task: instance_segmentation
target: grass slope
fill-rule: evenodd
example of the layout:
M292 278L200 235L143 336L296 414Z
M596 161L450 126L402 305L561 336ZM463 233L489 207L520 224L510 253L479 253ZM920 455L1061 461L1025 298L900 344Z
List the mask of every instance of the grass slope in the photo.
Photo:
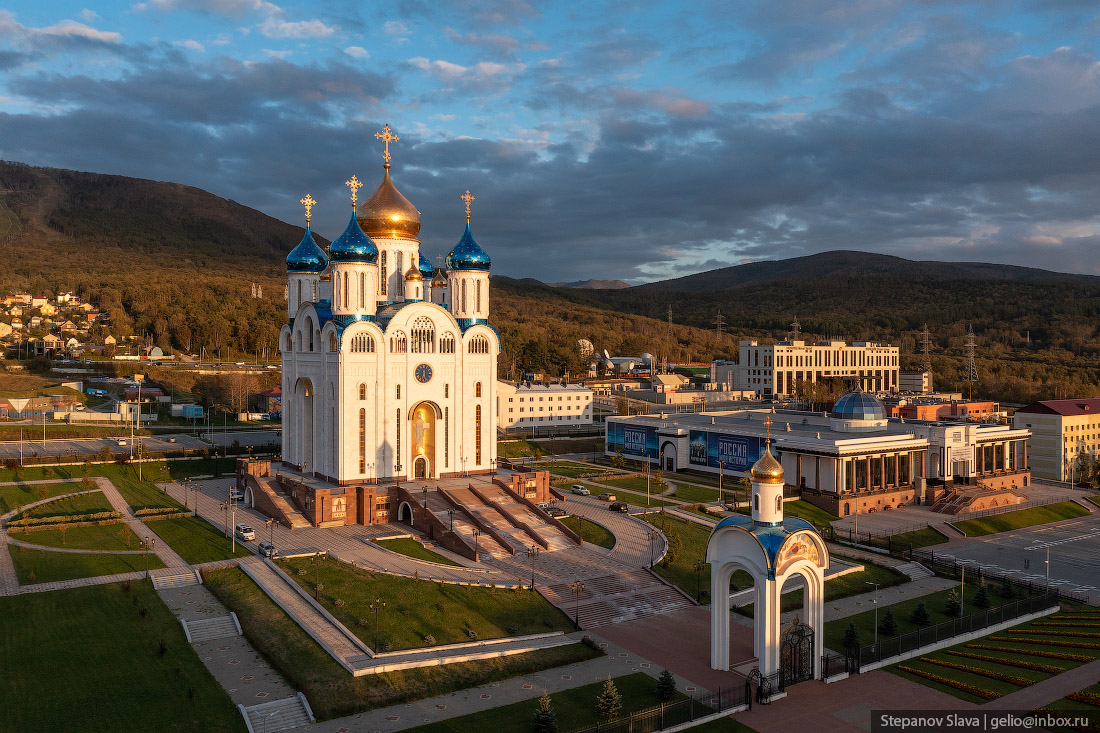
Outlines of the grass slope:
M43 499L85 490L77 483L51 483L49 484L21 484L6 486L0 486L0 515Z
M294 686L305 694L316 716L322 720L455 691L536 671L585 661L601 654L585 645L577 644L495 659L435 667L429 667L355 678L345 671L238 568L227 568L204 574L205 584L226 606L238 614L245 636Z
M969 537L981 536L1018 529L1061 520L1080 517L1089 514L1088 510L1075 502L1063 502L1044 506L1033 507L1017 511L954 523L954 526L961 530Z
M374 543L391 551L414 558L444 565L457 566L461 565L440 554L428 549L412 538L396 538L398 539L379 540Z
M8 546L19 582L23 585L143 571L164 568L164 564L157 556L150 553L130 555L64 553L12 546Z
M201 518L188 516L177 518L147 521L147 526L163 540L189 564L196 564L247 556L252 553L246 548L237 543L235 552L231 551L231 540L225 538L223 532Z
M141 537L135 535L125 523L97 525L81 525L68 528L63 532L59 529L36 530L29 533L20 533L14 538L20 541L43 546L70 549L100 550L113 551L131 551L141 549Z
M584 542L611 549L615 546L615 535L597 522L587 519L582 522L580 517L572 515L561 518L562 523L579 534Z

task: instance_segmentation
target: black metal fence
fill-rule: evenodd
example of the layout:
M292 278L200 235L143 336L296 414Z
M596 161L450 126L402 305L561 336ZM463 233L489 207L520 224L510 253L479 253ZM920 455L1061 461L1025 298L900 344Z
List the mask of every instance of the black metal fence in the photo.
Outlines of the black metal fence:
M570 733L649 733L688 723L701 718L747 704L748 688L743 684L736 684L726 688L719 688L716 693L690 697L633 713L614 721L605 722L572 730Z
M974 561L960 561L951 556L930 550L920 549L908 553L912 560L919 562L937 574L960 578L965 567L968 577L978 580L996 580L1000 582L1008 582L1022 594L1048 593L1054 595L1057 599L1074 601L1091 604L1091 594L1067 590L1056 586L1049 586L1042 582L1023 581L1015 578L1014 574L1001 571L992 571L981 567Z
M858 674L860 670L859 657L854 651L850 654L838 654L827 650L821 659L821 678L826 679L843 673L854 674Z
M877 642L860 647L857 662L860 666L917 650L925 646L982 629L1057 605L1058 601L1057 592L1040 594L1008 603L998 607L974 613L901 635L890 637L880 637Z

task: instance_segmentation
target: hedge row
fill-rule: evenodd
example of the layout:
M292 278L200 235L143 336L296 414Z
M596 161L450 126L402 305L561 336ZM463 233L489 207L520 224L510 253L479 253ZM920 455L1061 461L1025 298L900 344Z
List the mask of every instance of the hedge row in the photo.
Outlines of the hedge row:
M1001 697L999 693L984 688L980 688L973 685L948 678L929 672L904 665L898 665L898 669L917 676L963 691L980 698L987 700L991 700Z
M1054 675L1064 672L1066 669L1062 667L1019 660L1008 659L986 655L950 650L945 653L962 657L1036 671L1042 672Z
M78 514L54 516L37 516L25 517L8 522L8 527L28 527L47 524L67 524L83 522L94 522L121 519L121 514L114 511L107 512L96 512L84 514Z
M1035 683L1032 680L1018 676L1005 674L982 668L939 660L929 657L920 657L920 661L927 663L945 667L972 674L1023 687L1029 686Z
M1053 652L1027 649L1026 652L1022 652L1019 648L980 644L967 644L966 648L1012 653L1024 653L1030 656L1065 660L1069 661L1090 662L1096 658L1093 656L1063 652Z
M1010 633L1023 634L1061 636L1087 638L1100 638L1100 633L1094 632L1077 632L1028 629L1013 629Z
M1075 692L1066 696L1067 699L1088 704L1093 706L1100 707L1100 694L1096 693L1079 692Z
M989 636L990 640L1011 643L1037 644L1063 647L1093 649L1100 649L1100 644L1087 642L1076 642L1060 640L1005 637L1004 636Z

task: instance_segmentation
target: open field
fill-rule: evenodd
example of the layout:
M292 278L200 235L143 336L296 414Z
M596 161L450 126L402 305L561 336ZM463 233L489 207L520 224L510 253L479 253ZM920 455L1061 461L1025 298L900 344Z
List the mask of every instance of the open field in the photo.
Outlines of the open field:
M231 551L232 544L230 539L225 538L224 533L203 519L197 517L187 516L168 519L147 520L147 525L189 564L196 564L247 556L252 553L238 542L235 553Z
M20 585L31 584L126 573L146 570L146 561L150 570L163 568L164 564L158 557L150 553L130 555L62 553L14 546L8 546Z
M204 574L206 586L228 607L237 613L246 637L296 688L304 692L318 719L327 719L455 691L523 674L591 659L601 653L583 644L576 644L496 659L434 667L429 667L355 678L344 670L238 568L227 568Z
M239 713L184 638L179 622L147 583L133 582L126 592L122 583L0 598L0 613L8 633L0 634L0 666L8 671L0 688L0 703L4 710L4 728L22 731L171 731L242 732L246 729Z
M461 586L412 579L355 569L335 561L322 559L312 564L308 558L279 561L289 575L311 594L315 594L327 610L370 645L374 645L374 615L369 606L379 598L387 604L377 619L379 639L389 643L397 650L525 634L573 630L572 622L559 610L533 591ZM433 637L435 641L425 641L425 637ZM323 588L317 592L318 581Z
M0 514L6 513L15 509L46 498L87 490L78 483L67 483L35 484L22 484L7 486L0 486Z
M399 539L378 540L374 543L385 549L414 558L440 564L452 566L460 566L460 563L455 562L440 554L428 549L412 538L397 538Z
M537 694L531 699L419 727L417 733L467 733L471 731L492 731L496 733L529 733L538 698ZM567 731L584 726L591 726L603 721L595 715L596 702L605 682L597 682L551 694L551 704L560 730ZM622 700L624 718L631 713L657 706L660 702L656 695L656 680L645 673L635 673L613 679ZM677 693L676 699L682 699L684 695Z
M1088 510L1075 502L1062 502L1007 513L952 523L969 537L981 536L1018 529L1068 519L1080 517L1089 514Z
M131 531L127 524L121 522L112 524L92 525L81 525L70 527L64 530L58 529L32 530L28 533L20 532L12 535L15 540L55 548L115 551L140 550L142 539Z
M81 494L49 502L21 513L16 518L31 517L54 517L75 516L114 511L113 507L101 491L94 491L90 493ZM74 491L80 491L79 484L70 484Z
M565 525L579 534L584 542L592 544L609 549L613 548L615 544L615 535L597 522L587 519L582 522L581 518L575 515L560 518Z
M80 479L85 476L109 478L131 507L135 509L148 507L180 507L178 503L166 495L154 485L153 481L166 481L169 477L167 465L164 461L144 462L141 467L142 479L138 479L138 465L132 464L123 466L115 464L96 464L74 466L30 467L17 470L0 469L0 482L41 480L55 478L67 479L72 478ZM79 483L73 486L81 487Z

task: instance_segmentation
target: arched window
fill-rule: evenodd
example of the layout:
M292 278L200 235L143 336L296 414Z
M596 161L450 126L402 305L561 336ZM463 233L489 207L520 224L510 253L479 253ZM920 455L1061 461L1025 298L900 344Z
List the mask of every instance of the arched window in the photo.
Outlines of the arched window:
M292 337L289 332L286 337L286 346L285 351L292 351Z
M366 473L366 440L365 436L366 430L366 420L365 409L359 409L359 471L361 475ZM360 384L360 388L361 400L365 392L365 386Z
M398 332L392 336L390 340L390 353L407 353L407 340L403 332Z
M401 398L401 385L399 384L397 385L396 386L396 396L395 394L396 399L400 400Z
M297 284L297 300L295 306L295 312L299 306L300 307L302 300L302 281L298 279Z
M476 294L476 310L479 314L481 311L481 286L482 284L480 278L475 282Z
M358 292L359 300L358 307L362 310L365 306L365 273L361 271L359 274L359 283Z
M482 398L482 383L478 381L475 385L475 398Z
M461 309L464 314L467 309L467 284L464 279L461 283Z
M388 278L387 261L387 252L383 251L381 254L380 263L380 294L384 297L387 293L387 282Z
M329 352L337 352L337 337L334 332L329 334L329 338L328 349Z
M359 400L366 400L367 392L367 388L365 383L361 383L358 388Z
M348 308L349 301L348 288L348 273L344 271L343 276L343 304L344 308Z
M307 316L305 329L308 333L308 349L311 353L314 349L314 335L312 319Z
M489 354L489 341L484 335L477 335L469 342L468 353L475 354Z
M300 330L296 334L296 341L297 351L302 351L302 334Z
M455 353L455 338L453 334L445 333L440 339L440 353L447 353L451 354Z
M754 496L754 509L759 512L760 506L759 495L755 495L757 496Z
M449 398L449 383L446 383L445 386L444 397L446 398L444 399Z
M375 343L373 337L366 334L358 334L351 339L351 351L355 353L375 353Z
M778 514L778 512L782 511L782 504L783 498L781 494L776 497L776 505L775 510Z
M312 294L312 301L315 302L318 300L317 295L317 279L311 280Z
M411 337L413 353L434 353L434 340L435 332L432 320L424 316L420 316L415 319L412 326Z
M395 283L395 299L399 298L403 298L404 292L403 288L404 284L403 253L399 251L395 253L396 264L395 262L395 273L397 276Z
M482 461L482 406L477 404L475 412L475 465L481 465Z

